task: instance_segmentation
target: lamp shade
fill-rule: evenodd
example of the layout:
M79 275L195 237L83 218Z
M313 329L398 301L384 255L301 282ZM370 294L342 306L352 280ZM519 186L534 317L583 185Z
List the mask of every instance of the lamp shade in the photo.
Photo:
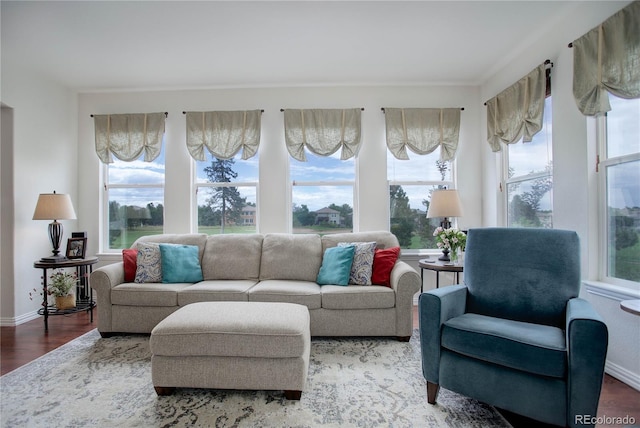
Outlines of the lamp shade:
M427 218L442 217L458 217L462 216L462 210L460 200L456 189L446 189L444 190L435 190L432 194L427 214Z
M47 194L40 194L37 203L33 216L33 220L64 220L77 219L69 194L59 194L55 193Z

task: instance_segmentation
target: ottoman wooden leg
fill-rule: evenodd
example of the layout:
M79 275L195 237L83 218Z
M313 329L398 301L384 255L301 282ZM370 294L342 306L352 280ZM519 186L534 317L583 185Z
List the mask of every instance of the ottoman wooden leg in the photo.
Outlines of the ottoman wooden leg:
M302 391L290 390L285 390L284 393L285 398L288 400L300 400L301 398Z
M164 387L154 386L154 388L158 396L166 396L171 395L175 392L175 387Z

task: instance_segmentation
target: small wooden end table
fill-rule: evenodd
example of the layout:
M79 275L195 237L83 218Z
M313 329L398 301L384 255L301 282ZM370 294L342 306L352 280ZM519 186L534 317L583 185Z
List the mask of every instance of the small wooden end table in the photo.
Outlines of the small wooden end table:
M93 295L92 290L89 284L89 275L92 271L93 265L98 262L98 257L89 257L81 259L67 259L56 262L50 262L34 261L34 268L42 269L43 273L42 278L43 302L43 306L38 310L38 314L44 316L44 324L45 332L48 332L48 317L52 315L64 315L79 312L86 311L90 313L90 321L93 322L93 308L97 305L93 300ZM48 278L47 273L47 269L57 269L60 268L76 268L76 273L79 280L76 289L76 308L60 310L48 304L47 283Z
M430 270L436 272L436 288L439 288L439 272L454 272L455 280L454 284L459 284L459 275L463 270L463 265L459 264L454 264L450 262L445 262L435 259L420 259L419 262L419 266L421 270L421 294L423 291L423 282L424 270Z

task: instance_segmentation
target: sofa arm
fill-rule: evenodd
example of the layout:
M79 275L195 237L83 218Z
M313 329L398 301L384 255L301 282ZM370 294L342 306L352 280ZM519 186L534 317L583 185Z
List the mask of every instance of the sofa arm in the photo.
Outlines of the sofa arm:
M441 327L447 320L464 314L466 307L467 286L462 285L453 285L422 293L419 298L418 306L420 339L421 347L423 376L428 382L439 383L439 370L441 343Z
M567 400L568 404L567 421L567 426L574 427L594 426L582 422L578 423L576 417L583 418L587 415L595 419L597 411L603 378L608 344L608 330L606 325L589 302L580 298L573 298L568 301L566 312L566 338L568 357L568 375Z
M107 333L112 331L112 316L111 289L120 284L124 283L124 266L123 262L116 263L107 265L93 271L90 277L90 285L96 292L96 300L98 315L98 330L102 333Z
M407 340L412 335L413 329L413 301L414 295L420 290L420 277L416 271L404 261L397 261L392 270L390 276L390 286L395 292L396 324L396 336Z

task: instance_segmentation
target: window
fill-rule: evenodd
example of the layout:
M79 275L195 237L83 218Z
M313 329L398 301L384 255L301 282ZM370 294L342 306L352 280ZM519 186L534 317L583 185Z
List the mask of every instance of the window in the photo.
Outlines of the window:
M207 161L195 161L196 169L196 178L195 182L197 207L195 211L197 218L195 222L199 233L213 234L228 233L255 233L257 229L257 216L258 212L257 201L258 163L257 156L243 161L240 152L233 158L226 160L215 158L207 152Z
M440 162L440 149L426 155L411 154L411 160L398 160L391 152L387 150L387 175L389 182L390 231L396 235L400 243L401 248L406 249L436 248L433 232L440 223L441 219L427 219L426 215L433 190L453 187L453 162Z
M104 187L105 213L104 218L108 227L104 227L104 236L103 251L110 252L130 247L136 239L142 236L163 233L163 216L165 168L164 150L152 163L143 161L144 154L138 159L130 162L122 161L114 157L114 163L104 164Z
M552 170L552 104L551 99L549 95L545 100L543 123L541 131L534 135L531 142L523 143L521 139L517 144L506 145L504 149L505 168L506 176L504 180L506 190L505 194L507 211L506 215L508 227L532 227L553 228L552 191L553 187Z
M607 281L614 282L624 281L640 282L640 99L622 99L609 94L611 109L606 115L597 118L600 139L598 175L601 191L601 213L600 220L601 238L604 245L601 245L602 275Z
M302 162L290 157L290 175L292 182L292 233L317 233L321 234L339 232L349 232L353 231L354 205L355 159L341 160L339 151L330 156L318 156L305 151L307 162Z

